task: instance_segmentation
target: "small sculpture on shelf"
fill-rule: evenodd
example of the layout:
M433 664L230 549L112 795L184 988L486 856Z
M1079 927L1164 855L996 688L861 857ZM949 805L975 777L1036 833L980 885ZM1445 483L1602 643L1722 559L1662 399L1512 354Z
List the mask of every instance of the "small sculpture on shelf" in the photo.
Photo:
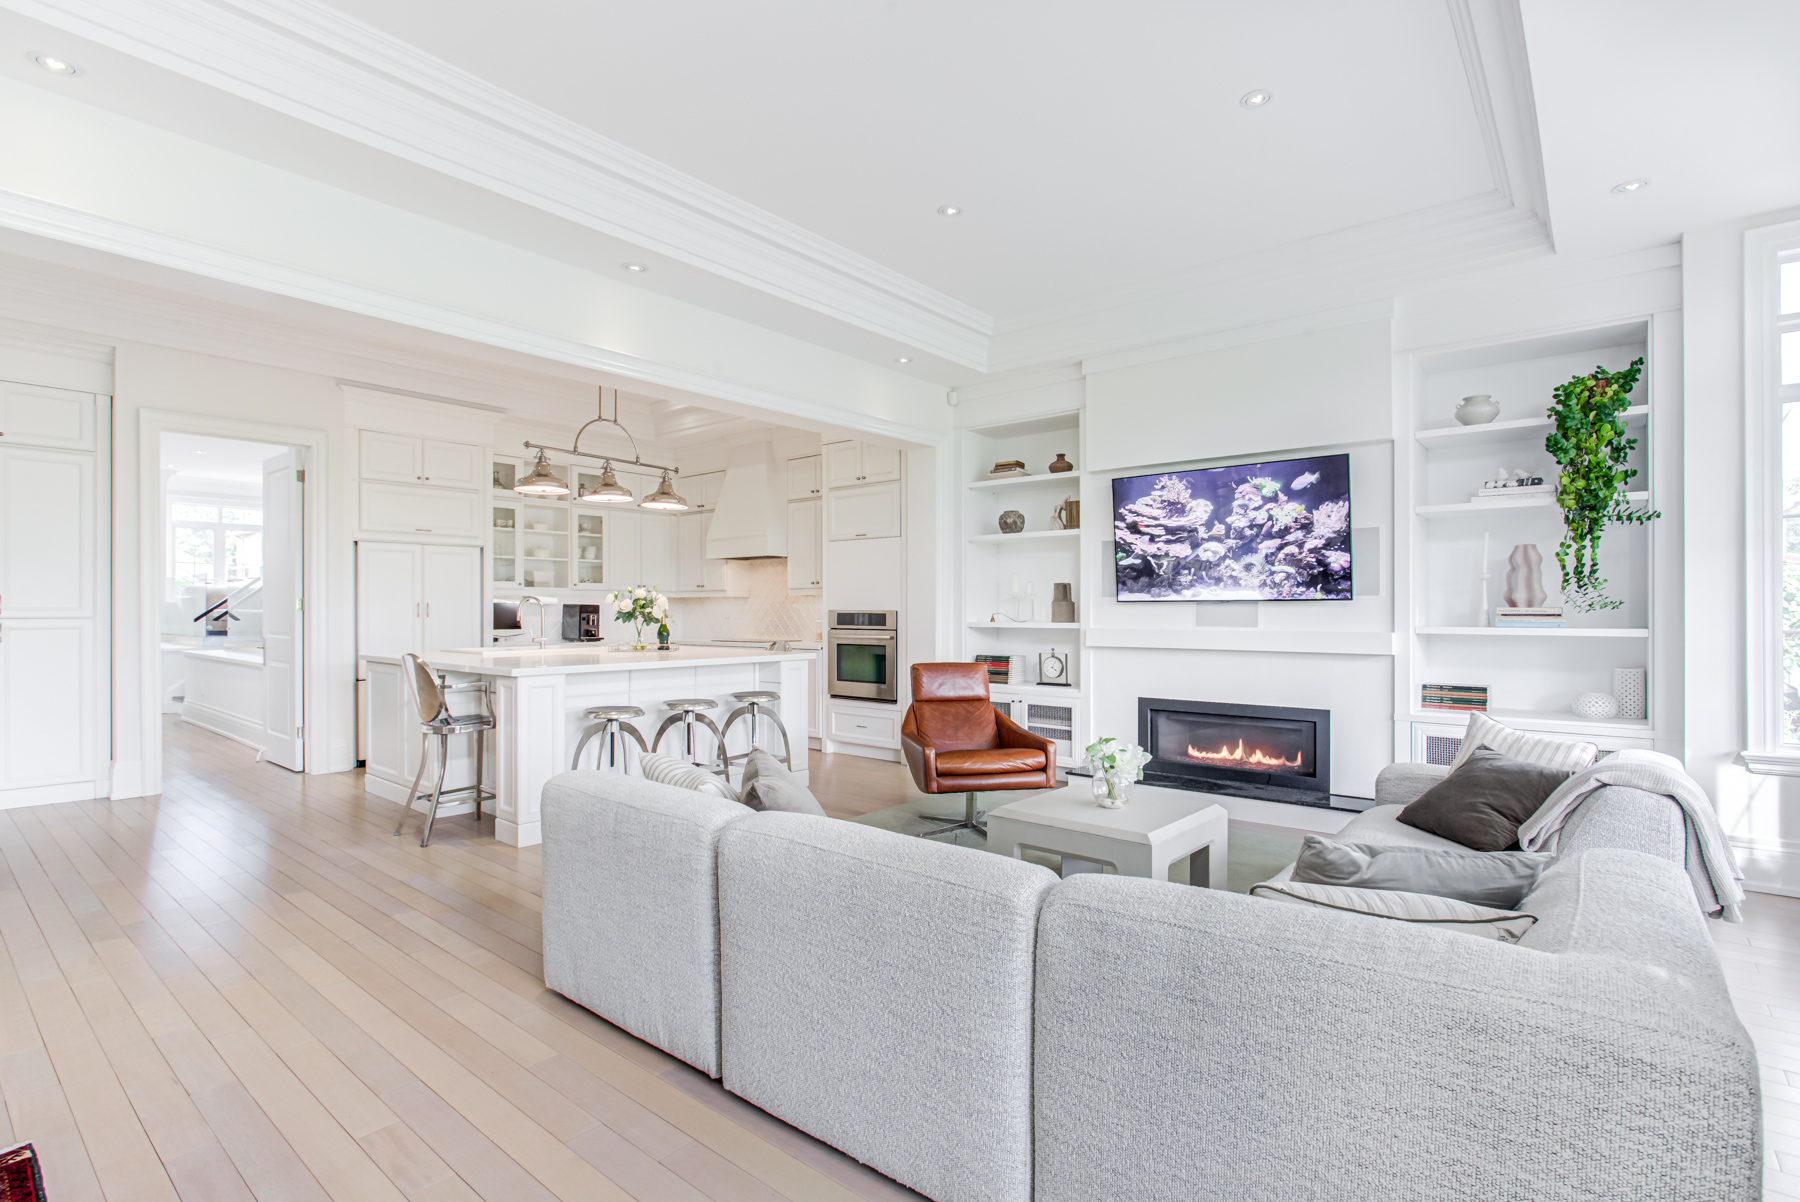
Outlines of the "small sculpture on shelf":
M1509 555L1509 569L1506 577L1505 604L1510 607L1534 608L1543 606L1547 597L1542 581L1542 556L1535 544L1517 544Z
M1076 530L1080 528L1080 502L1072 497L1066 497L1053 511L1053 519L1061 530Z
M999 515L998 524L1001 533L1014 534L1022 532L1025 525L1025 516L1018 510L1006 510Z
M1465 426L1492 423L1500 413L1500 405L1493 401L1490 394L1477 394L1463 397L1454 414L1456 421Z
M1051 621L1058 623L1072 623L1076 621L1075 605L1072 596L1072 583L1054 583L1051 607Z
M1585 692L1576 696L1572 705L1573 711L1577 717L1590 720L1605 720L1615 718L1619 712L1619 702L1612 694L1599 692Z

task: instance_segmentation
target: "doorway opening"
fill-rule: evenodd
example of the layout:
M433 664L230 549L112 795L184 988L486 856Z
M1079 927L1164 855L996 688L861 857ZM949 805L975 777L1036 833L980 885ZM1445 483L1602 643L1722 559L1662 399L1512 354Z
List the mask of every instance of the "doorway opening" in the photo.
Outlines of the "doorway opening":
M158 620L161 711L256 749L262 759L294 771L304 771L304 643L299 602L304 585L303 448L166 430L159 442L162 565Z

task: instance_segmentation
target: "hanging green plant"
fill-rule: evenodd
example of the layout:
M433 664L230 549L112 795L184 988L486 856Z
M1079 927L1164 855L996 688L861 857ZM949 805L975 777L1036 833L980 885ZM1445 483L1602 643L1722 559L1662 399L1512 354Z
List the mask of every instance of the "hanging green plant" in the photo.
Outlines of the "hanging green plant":
M1638 440L1627 437L1623 412L1629 405L1628 394L1638 382L1645 360L1640 357L1619 373L1598 367L1589 375L1575 377L1554 390L1555 402L1547 413L1556 426L1546 439L1546 449L1560 466L1556 496L1563 513L1565 533L1555 555L1561 569L1564 606L1580 611L1620 608L1622 601L1605 596L1606 580L1599 575L1598 556L1601 537L1607 524L1646 524L1662 515L1645 507L1634 508L1627 498L1627 483L1639 473L1625 465Z

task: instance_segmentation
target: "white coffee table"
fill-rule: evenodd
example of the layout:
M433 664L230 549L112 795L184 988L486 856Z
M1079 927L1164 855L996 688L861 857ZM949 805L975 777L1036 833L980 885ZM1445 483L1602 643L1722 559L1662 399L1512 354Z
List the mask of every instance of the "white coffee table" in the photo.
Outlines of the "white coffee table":
M987 846L990 851L1019 858L1027 848L1063 856L1063 876L1082 871L1102 871L1103 864L1112 864L1120 874L1167 881L1172 864L1191 855L1190 882L1224 890L1228 882L1228 812L1203 794L1136 783L1129 805L1113 810L1096 805L1088 779L1080 779L1070 786L1009 803L987 812Z

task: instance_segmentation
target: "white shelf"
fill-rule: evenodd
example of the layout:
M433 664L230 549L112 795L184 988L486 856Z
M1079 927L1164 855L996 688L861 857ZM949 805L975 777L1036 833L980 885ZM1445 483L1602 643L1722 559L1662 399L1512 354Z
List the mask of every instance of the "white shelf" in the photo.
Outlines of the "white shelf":
M966 624L969 629L1021 629L1038 630L1042 629L1059 630L1079 630L1082 625L1078 622L1061 623L1057 622L1018 622L1004 619L999 621L984 621L970 620Z
M1619 718L1600 720L1581 718L1569 711L1543 711L1491 709L1483 712L1496 721L1531 729L1550 729L1567 733L1609 734L1648 738L1655 736L1648 719L1631 719ZM1419 722L1434 722L1450 725L1464 725L1468 711L1415 708L1410 719Z
M1084 638L1089 647L1134 648L1157 650L1175 647L1188 649L1380 656L1394 655L1394 635L1387 631L1308 631L1253 628L1111 628L1089 627Z
M972 536L967 540L971 543L987 543L1012 542L1079 538L1080 529L1065 530L1023 531L1011 534L1002 533Z
M1414 511L1417 516L1429 519L1539 508L1554 508L1556 503L1554 494L1534 494L1522 498L1475 501L1460 503L1417 506ZM1635 504L1649 503L1649 492L1627 492L1626 499Z
M996 692L1016 693L1028 695L1030 699L1038 700L1057 698L1081 699L1082 693L1078 687L1046 685L1039 683L1011 684L996 684L990 684L990 695Z
M1472 446L1516 440L1538 435L1547 435L1554 427L1554 422L1546 417L1493 422L1484 425L1435 427L1416 431L1415 439L1429 449ZM1640 430L1647 423L1648 405L1633 405L1623 412L1629 429L1635 427Z
M1541 628L1457 627L1417 627L1416 634L1429 636L1516 637L1540 638L1551 637L1648 639L1650 631L1646 628Z
M1051 474L1045 473L978 481L968 484L969 489L977 491L1002 491L1050 483L1079 481L1082 473L1077 470L1068 472Z

